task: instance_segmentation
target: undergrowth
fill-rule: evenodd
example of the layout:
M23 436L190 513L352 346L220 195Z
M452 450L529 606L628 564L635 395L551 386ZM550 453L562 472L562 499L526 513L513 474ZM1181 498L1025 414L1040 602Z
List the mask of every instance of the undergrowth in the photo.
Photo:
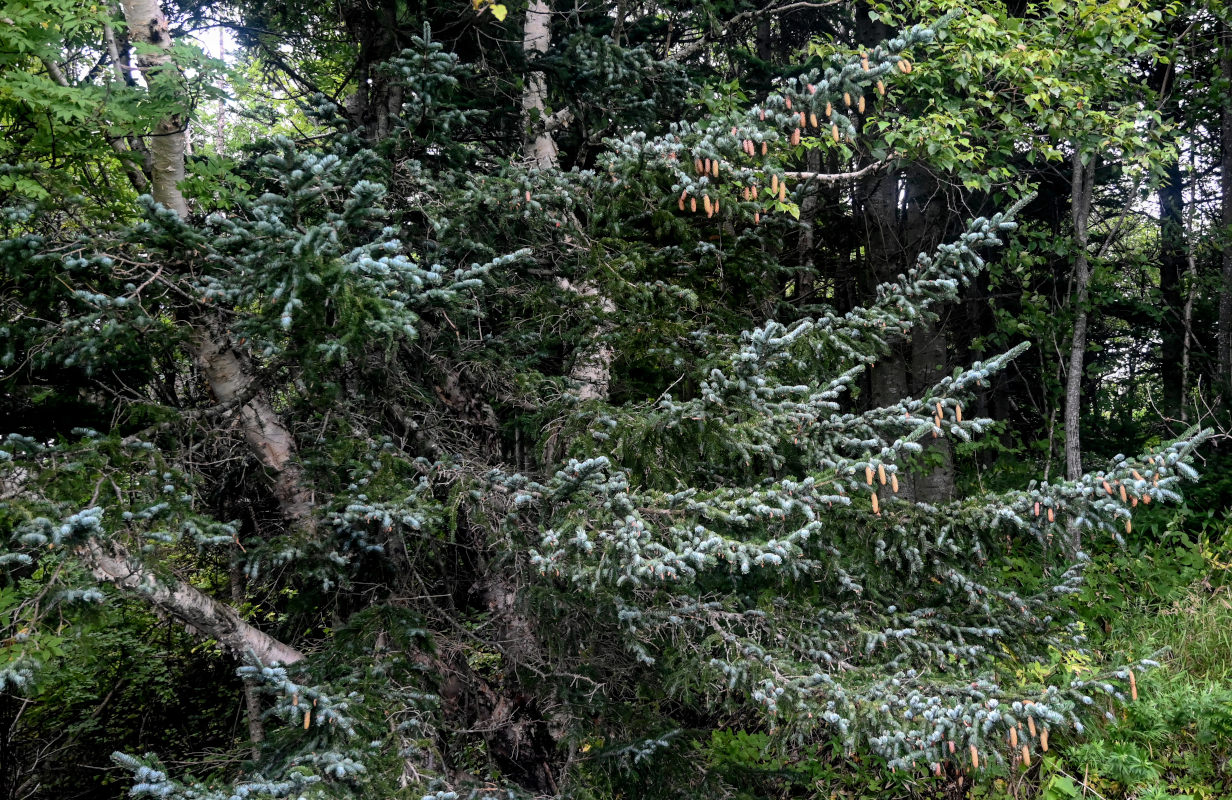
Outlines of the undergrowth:
M1097 711L1081 736L1056 737L1047 753L1037 752L1029 768L1020 763L971 775L951 771L939 777L891 773L879 760L858 755L847 757L824 746L802 749L785 745L763 732L732 730L714 732L709 741L695 741L694 752L723 789L722 796L744 799L809 797L929 800L973 798L980 800L1213 800L1232 797L1232 536L1232 513L1194 512L1184 507L1161 514L1123 549L1113 543L1088 542L1094 558L1083 591L1071 600L1090 640L1088 652L1054 652L1047 664L1024 665L1022 678L1039 679L1057 673L1078 676L1145 658L1159 662L1159 667L1136 677L1137 699ZM1039 577L1029 559L1011 559L1005 569L1022 571L1025 580Z

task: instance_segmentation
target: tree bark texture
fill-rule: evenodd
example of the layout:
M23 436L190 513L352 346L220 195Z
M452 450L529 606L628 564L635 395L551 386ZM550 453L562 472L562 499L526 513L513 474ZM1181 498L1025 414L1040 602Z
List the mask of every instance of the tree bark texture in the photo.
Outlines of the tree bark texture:
M904 248L900 271L913 261L919 252L932 252L944 236L947 213L945 199L935 178L924 168L915 165L905 172ZM948 372L947 337L945 326L938 320L922 320L917 322L912 332L911 351L912 394L920 398ZM926 502L940 502L952 499L955 492L955 481L952 446L948 438L942 436L925 442L925 467L914 479L915 499Z
M1071 298L1075 314L1066 378L1065 412L1064 416L1066 476L1068 480L1076 480L1082 476L1082 460L1080 432L1082 385L1087 338L1087 310L1090 276L1087 248L1088 244L1088 223L1091 210L1095 168L1095 157L1091 155L1087 164L1082 164L1082 151L1076 146L1073 156L1071 187L1071 217L1074 253Z
M800 234L797 246L800 268L796 274L794 299L797 304L810 302L815 291L816 279L815 249L816 241L815 231L822 185L814 181L807 181L804 187L804 192L800 205ZM814 149L807 152L806 159L809 172L819 174L821 170L821 151Z
M259 761L261 754L261 744L265 738L258 681L251 676L244 676L242 680L246 719L249 733L250 753L253 761ZM230 585L233 607L240 607L244 600L246 580L241 565L233 559L230 571Z
M253 376L239 353L232 348L226 334L202 326L195 331L195 354L216 401L220 403L243 403L239 410L239 422L244 438L259 461L271 474L273 493L284 516L288 521L308 529L315 528L312 513L315 502L296 457L296 446L293 435L265 398L256 389Z
M524 20L523 51L529 65L522 101L522 112L525 131L524 155L531 164L542 170L558 168L558 151L551 128L568 121L568 112L551 126L546 114L547 86L543 73L536 68L533 61L547 52L551 43L551 8L547 0L533 0ZM578 349L568 376L575 387L574 392L580 400L605 400L609 396L611 367L616 352L604 339L611 327L601 322L591 329L589 340ZM601 313L610 313L616 309L613 302L588 281L574 283L561 276L556 285L588 303L593 300Z
M303 654L245 622L233 608L182 582L162 580L117 544L90 539L76 551L95 577L145 598L152 606L203 635L214 639L238 658L290 664L303 659ZM292 435L267 403L254 392L253 379L225 336L202 324L192 331L195 355L218 402L240 404L240 423L246 439L262 464L274 474L274 493L289 520L311 525L312 496L304 487ZM155 200L181 217L188 216L188 204L178 185L185 178L186 120L175 114L160 121L150 139L150 189ZM138 56L138 64L149 80L161 72L176 70L169 53L172 41L168 23L156 0L123 0L122 6L131 40L155 48ZM108 47L118 59L119 49L111 35Z
M523 37L523 52L528 62L528 70L525 81L522 104L523 121L525 130L524 151L526 158L543 170L554 168L558 165L558 152L554 139L546 129L547 84L543 73L533 61L546 53L551 43L551 8L547 0L532 0L525 17Z
M355 93L347 99L347 112L351 119L362 131L365 138L372 143L387 138L391 128L391 119L401 111L402 99L401 89L377 68L399 52L397 33L398 5L392 0L378 0L365 4L343 4L343 21L351 37L357 45Z
M184 624L204 637L213 638L235 657L247 661L250 654L265 665L275 661L285 665L296 663L304 658L302 653L270 636L241 619L231 607L208 596L188 584L160 579L116 545L105 545L97 539L90 539L78 549L78 553L97 580L113 583L126 590L144 597L156 609Z
M149 150L151 155L152 193L156 200L182 217L188 214L187 202L179 187L185 176L185 154L187 143L187 120L178 115L171 115L159 121L150 138ZM147 81L177 71L169 53L172 42L170 28L157 0L123 0L122 5L131 39L137 44L150 46L153 50L145 49L137 54L137 65L144 71Z
M574 361L569 372L569 378L574 387L574 393L580 401L606 400L610 392L611 366L615 357L615 349L604 338L611 330L610 323L600 322L591 329L588 342L581 345L574 356ZM616 310L611 299L601 294L595 286L588 282L573 284L565 278L557 278L557 286L571 292L584 302L595 302L600 313L609 314Z
M302 471L296 460L295 442L289 430L265 400L252 391L240 410L240 423L246 440L262 464L272 473L274 494L285 517L293 523L311 526L312 494L305 486ZM252 388L253 378L225 335L205 325L193 330L194 353L217 402L234 402ZM185 141L185 121L174 118L160 122L159 130L174 128L176 132L166 135L156 132L150 146L154 161L153 180L153 198L182 217L188 214L187 204L178 184L184 177ZM156 0L125 0L123 6L128 28L135 41L156 45L163 50L162 54L139 57L139 64L147 68L169 70L175 68L166 52L172 44L166 19Z
M865 250L868 263L868 271L874 282L882 282L891 278L905 266L902 262L903 251L898 209L898 179L896 171L892 170L874 175L862 182L860 189L860 201L865 230ZM881 407L893 405L910 395L909 375L908 371L911 343L903 337L890 337L887 342L888 349L869 370L870 398L872 405ZM915 475L905 471L900 476L900 497L906 500L915 500ZM864 286L865 292L872 287Z

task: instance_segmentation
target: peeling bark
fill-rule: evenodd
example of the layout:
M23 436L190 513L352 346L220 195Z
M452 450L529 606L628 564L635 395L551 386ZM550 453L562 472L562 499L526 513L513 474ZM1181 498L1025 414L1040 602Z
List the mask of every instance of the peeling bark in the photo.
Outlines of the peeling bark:
M187 202L179 187L185 176L185 154L187 143L187 121L178 115L171 115L160 120L152 134L149 148L151 156L152 194L156 200L182 217L188 214ZM123 0L122 5L129 33L134 42L155 48L138 54L137 61L148 80L159 73L176 70L169 53L172 42L169 26L157 0Z
M261 744L265 738L261 704L259 693L259 685L256 679L246 674L242 679L251 757L254 762L259 760L261 755ZM239 607L244 601L245 578L244 573L238 562L233 559L230 574L231 599L235 607Z
M231 607L208 596L188 584L160 579L152 571L133 560L118 544L105 545L92 537L78 548L77 552L97 580L112 583L125 590L139 595L157 609L187 626L199 634L216 640L230 653L242 661L254 657L265 665L276 661L284 665L296 663L305 657L301 652L261 631L243 620Z
M158 611L178 621L202 636L214 639L238 659L293 664L305 658L301 652L246 623L232 607L212 598L187 584L158 577L118 545L91 538L75 551L96 578L143 598ZM238 405L240 425L246 440L262 464L273 473L273 491L287 519L295 523L312 526L313 500L295 456L295 440L265 399L255 391L254 378L225 335L207 325L197 325L192 332L194 354L219 405ZM186 120L174 115L159 121L149 144L150 190L154 199L183 218L188 214L187 202L178 185L185 176ZM175 68L169 53L172 42L168 23L156 0L123 0L123 10L132 41L153 47L138 57L138 66L148 78ZM260 740L259 705L250 686L246 690L254 743ZM107 31L107 45L121 79L126 78L113 32ZM135 188L142 189L141 179L129 174Z
M272 474L272 490L284 516L288 521L311 530L316 528L312 513L315 504L313 494L307 486L302 468L296 459L296 447L293 435L267 401L255 390L254 379L238 353L232 348L226 336L218 332L199 329L195 332L195 354L217 403L238 403L249 397L239 409L239 423L245 439L260 462Z
M543 73L532 63L526 77L522 103L522 110L525 129L524 155L541 169L555 168L558 163L558 151L554 140L546 128L547 115L546 110L547 86ZM551 43L551 8L546 0L533 0L526 13L523 38L523 52L529 61L546 53Z
M253 378L240 356L232 347L226 335L207 326L197 326L193 332L194 354L217 402L224 404L243 402L239 412L241 429L247 442L260 462L272 473L273 492L283 514L290 522L312 529L313 494L306 486L302 469L295 458L296 448L292 434L266 400L253 390ZM151 142L153 195L155 200L184 218L188 212L187 203L178 185L183 178L186 147L186 121L172 117L160 121ZM148 71L175 69L167 52L172 44L169 26L157 0L124 0L123 7L130 34L135 41L159 48L159 52L139 56L139 65Z
M558 168L558 150L551 132L572 120L572 114L565 109L548 117L546 110L547 88L543 74L532 66L527 75L522 102L522 111L525 128L524 156L541 170ZM568 377L576 387L575 394L579 400L605 400L609 396L611 367L616 352L604 339L611 326L601 322L591 330L588 342L577 352ZM523 37L523 51L529 61L547 52L551 42L551 8L546 0L533 0L526 14ZM615 309L614 303L589 282L573 283L563 277L557 279L557 286L582 298L596 298L601 312L612 313Z
M578 351L568 377L576 387L574 393L579 400L605 400L609 396L612 363L615 357L614 347L603 339L611 330L611 324L601 322L590 331L589 340ZM564 278L558 278L557 286L582 298L596 298L601 313L610 314L616 310L611 299L600 294L599 290L587 281L574 285Z

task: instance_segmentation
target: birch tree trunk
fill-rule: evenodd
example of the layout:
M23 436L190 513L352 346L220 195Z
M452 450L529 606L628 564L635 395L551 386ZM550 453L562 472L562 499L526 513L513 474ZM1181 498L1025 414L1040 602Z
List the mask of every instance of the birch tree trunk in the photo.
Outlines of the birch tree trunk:
M252 376L224 333L199 325L193 332L194 353L216 400L221 403L243 403L239 412L241 429L246 440L262 464L272 473L273 491L283 514L290 522L312 528L313 499L297 460L293 434L255 389ZM153 160L152 193L155 200L184 218L188 212L187 204L178 184L184 177L187 120L172 116L159 121L149 148ZM155 46L160 52L138 56L138 64L150 75L155 71L175 70L168 53L172 43L168 24L157 0L124 0L123 8L129 32L136 42Z
M265 739L265 735L258 681L250 675L245 675L242 679L247 723L249 734L250 755L253 761L259 761L261 754L261 744ZM233 558L230 571L230 582L231 598L234 608L242 607L246 583L242 565Z
M1088 300L1090 275L1087 250L1088 242L1087 228L1091 209L1096 157L1092 155L1087 164L1083 164L1081 151L1076 144L1073 156L1071 187L1071 218L1075 249L1071 298L1076 311L1066 376L1065 412L1064 416L1066 477L1070 480L1078 480L1082 474L1082 460L1080 436L1081 394L1086 346L1087 320L1086 304Z
M245 439L255 456L271 475L272 491L283 515L288 521L308 530L316 529L312 513L315 503L296 455L296 445L291 432L255 386L253 377L241 356L232 346L224 333L203 326L194 331L194 353L217 402L239 405L239 424Z
M178 115L171 115L159 121L151 137L149 148L151 156L152 194L156 200L182 217L188 214L187 202L178 186L185 178L185 152L187 144L187 120ZM134 43L148 45L151 49L140 48L137 55L137 65L145 74L147 83L176 71L169 52L172 42L169 26L157 0L123 0L122 5L130 37Z
M205 637L214 639L237 658L291 664L302 660L304 654L244 621L234 609L187 584L161 578L128 554L117 542L105 543L93 537L75 551L97 580L111 583L141 597L160 612L180 622ZM311 495L303 489L292 435L266 402L257 396L252 378L226 338L204 325L193 330L195 354L218 402L240 405L240 421L245 437L264 466L275 474L274 491L288 519L301 522L310 521ZM152 165L151 190L154 199L183 218L189 211L179 184L184 178L187 120L175 114L159 121L149 144ZM155 47L137 58L149 81L161 71L175 70L169 54L171 39L168 23L156 0L123 0L123 10L132 40Z
M296 663L304 658L303 653L263 632L241 619L236 611L229 606L210 597L189 585L162 579L133 559L116 544L106 545L93 538L78 548L78 554L97 580L112 583L144 598L157 610L175 619L205 637L214 639L238 659L246 660L250 654L265 665L275 660L284 665Z
M546 111L547 91L546 80L541 70L537 69L533 61L547 52L551 43L551 9L547 0L532 0L525 17L523 40L523 52L530 66L525 81L522 104L522 111L525 130L524 155L541 169L555 168L558 164L558 151L554 140L547 126L547 115Z
M535 67L534 60L547 52L551 43L551 8L547 0L533 0L524 20L523 51L529 66L522 101L522 115L525 128L524 157L539 169L547 170L559 167L559 153L552 133L553 127L569 122L570 116L566 111L549 119L547 112L547 86L543 73ZM590 340L579 348L568 376L574 387L573 392L580 400L604 400L609 396L611 367L616 351L603 339L610 331L610 325L601 323L594 326L589 335ZM600 313L612 313L615 309L614 302L588 281L574 283L563 277L557 279L557 285L585 302L595 302Z

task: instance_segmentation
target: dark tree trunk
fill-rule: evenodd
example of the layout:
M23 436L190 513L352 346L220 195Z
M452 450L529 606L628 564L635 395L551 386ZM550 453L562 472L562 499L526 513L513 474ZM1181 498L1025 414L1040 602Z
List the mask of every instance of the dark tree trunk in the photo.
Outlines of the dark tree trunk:
M771 22L768 17L763 17L758 22L755 37L755 44L757 56L762 62L770 62L772 55L772 35Z
M898 216L898 179L896 173L892 171L865 179L860 186L859 200L865 231L866 273L873 283L886 281L903 270L904 247ZM911 343L903 337L892 337L887 340L888 350L869 371L870 402L874 406L893 406L910 394L908 367L911 353ZM911 501L915 497L913 476L905 472L900 474L900 496ZM872 286L865 285L866 297Z
M943 237L946 226L946 203L936 180L926 169L915 165L906 171L905 191L904 242L900 270L905 268L918 253L932 251ZM947 373L947 331L941 320L918 321L912 333L911 358L912 389L914 396L921 397ZM915 478L916 499L927 502L945 501L953 497L955 483L952 446L948 438L943 436L927 442L925 452L926 466ZM940 308L938 312L945 315L946 309Z
M1221 218L1223 230L1222 247L1221 290L1219 304L1218 358L1220 388L1226 396L1232 387L1232 237L1228 233L1232 228L1232 87L1232 49L1232 28L1223 23L1220 28L1222 50L1221 55L1221 75L1225 93L1221 108L1221 185L1222 199Z
M816 239L815 234L821 189L821 185L815 181L805 186L805 194L801 202L801 226L797 249L800 267L795 282L795 294L792 299L798 304L812 302L817 282L815 255ZM808 152L806 158L808 171L821 172L821 151L816 149Z
M904 231L899 212L900 185L898 170L890 169L883 172L875 172L860 181L857 194L858 212L862 218L864 233L864 249L867 261L866 273L874 284L889 280L904 270L906 255ZM893 406L911 394L909 370L912 343L900 336L888 339L889 351L869 370L870 400L873 406ZM869 19L867 5L862 3L857 8L856 36L860 42L877 42L888 38L891 29L883 23ZM900 496L909 500L915 500L914 477L904 472L900 477Z
M1167 163L1165 180L1158 190L1160 209L1160 287L1162 310L1160 326L1164 415L1171 420L1181 418L1182 393L1182 364L1184 352L1183 295L1182 286L1184 273L1187 265L1184 220L1184 204L1182 179L1179 161Z
M1177 419L1182 401L1181 382L1181 362L1183 353L1182 296L1181 285L1186 263L1183 184L1179 159L1173 159L1164 166L1165 177L1158 189L1160 212L1160 273L1159 286L1162 306L1159 327L1161 342L1161 378L1163 411L1166 418ZM1181 122L1176 101L1171 98L1176 73L1174 63L1170 61L1156 67L1151 76L1152 88L1159 94L1165 116L1176 122Z
M356 73L356 92L348 99L347 109L352 121L369 141L379 141L389 135L391 115L400 111L401 93L393 89L388 78L378 68L398 52L397 23L397 3L392 0L377 0L372 5L350 4L343 6L343 22L358 46Z

